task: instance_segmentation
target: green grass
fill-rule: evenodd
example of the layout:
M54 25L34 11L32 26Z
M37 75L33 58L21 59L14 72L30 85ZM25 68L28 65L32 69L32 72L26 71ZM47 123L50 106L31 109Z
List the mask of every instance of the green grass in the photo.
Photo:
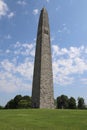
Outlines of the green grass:
M54 110L38 109L21 109L19 110L0 110L0 130L87 130L87 110L56 110L58 109Z

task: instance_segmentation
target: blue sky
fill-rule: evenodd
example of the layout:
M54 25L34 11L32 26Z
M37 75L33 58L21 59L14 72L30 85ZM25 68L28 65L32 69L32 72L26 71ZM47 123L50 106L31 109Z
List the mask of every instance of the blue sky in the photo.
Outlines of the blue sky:
M7 101L8 101L14 97L18 94L25 95L30 95L31 97L32 83L33 67L35 51L36 38L37 32L37 28L39 17L40 11L42 7L46 7L47 10L49 15L50 29L51 37L52 59L53 68L54 88L54 97L61 96L59 95L64 94L70 97L72 96L76 98L76 100L79 96L84 98L86 103L87 103L87 0L0 0L0 105L5 105Z

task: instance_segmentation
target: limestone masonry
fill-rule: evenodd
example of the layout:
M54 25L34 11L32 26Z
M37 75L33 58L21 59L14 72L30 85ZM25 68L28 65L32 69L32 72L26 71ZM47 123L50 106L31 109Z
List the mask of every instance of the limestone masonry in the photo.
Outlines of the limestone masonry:
M50 38L50 34L49 23L48 16L47 12L45 8L44 7L41 11L40 17L39 20L37 36L36 46L36 50L34 66L33 82L32 93L32 107L35 108L54 108L54 104L53 87L53 81L52 64L51 51Z

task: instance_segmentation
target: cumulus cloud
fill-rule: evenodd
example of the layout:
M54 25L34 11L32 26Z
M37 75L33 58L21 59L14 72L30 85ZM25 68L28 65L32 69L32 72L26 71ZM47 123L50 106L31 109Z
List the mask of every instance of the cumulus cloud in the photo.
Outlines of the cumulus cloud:
M5 0L0 0L0 18L3 16L7 16L8 18L12 18L14 16L14 12L11 12L8 6L4 1Z
M0 62L0 71L1 69L0 74L0 91L5 91L3 92L11 93L20 91L20 92L22 91L23 92L28 90L31 89L32 83L31 85L32 80L33 68L33 61L30 60L30 58L25 58L24 61L17 64L18 60L17 62L17 58L15 58L12 60L4 59L4 60ZM7 51L8 53L8 50Z
M34 9L33 12L34 15L36 15L40 12L39 11L38 9Z
M18 78L18 77L14 75L9 72L3 72L5 73L1 72L0 73L0 78L1 76L0 81L0 91L3 91L8 93L12 93L20 91L21 92L22 91L23 92L27 90L31 89L31 84L25 82L25 84L23 80L24 79Z
M24 89L22 90L31 88L32 84L31 85L33 74L34 61L35 49L35 43L22 43L18 42L13 45L9 47L4 51L3 53L1 49L1 53L6 56L5 57L4 59L0 61L0 77L1 90L5 91L6 88L6 92L11 91L9 92L17 91L22 89ZM75 82L75 75L83 75L85 71L86 73L87 71L87 51L87 47L83 46L78 47L60 48L57 44L53 44L55 45L52 45L52 57L53 73L54 83L59 85L64 86L69 85ZM82 82L87 83L87 79L81 79Z
M28 44L30 43L22 43L22 44L19 42L17 42L14 46L15 49L14 54L18 55L21 54L19 55L29 56L27 55L34 56L35 54L35 44L33 43Z
M5 71L3 72L8 72L14 75L18 74L30 81L32 80L33 68L33 61L29 61L31 60L28 58L26 58L23 63L21 63L18 65L17 65L13 63L11 63L13 62L8 60L8 59L3 60L0 64L0 67Z
M25 0L18 0L17 4L24 6L27 4Z
M14 12L10 12L8 15L8 18L10 18L14 17L15 13L14 15Z
M11 93L21 91L19 92L23 91L26 91L30 89L31 89L32 83L31 84L32 80L33 70L34 60L35 48L35 44L29 43L31 44L27 43L23 43L17 42L16 44L8 47L4 52L1 49L2 56L6 55L4 59L0 61L0 85L1 83L0 87L0 91L3 91L9 93L7 92ZM16 55L15 53L16 50ZM12 60L11 58L12 55Z
M53 68L54 78L54 82L62 85L70 84L75 81L74 76L76 74L83 74L86 70L87 72L87 63L86 59L87 57L85 57L85 52L86 48L84 46L78 47L80 48L75 47L71 47L68 49L64 48L60 48L56 45L54 45L52 46L53 54Z
M0 64L1 66L5 71L12 72L12 73L15 72L15 68L14 64L7 59L6 59L2 61L1 62Z
M5 16L9 10L7 4L2 0L0 0L0 17Z

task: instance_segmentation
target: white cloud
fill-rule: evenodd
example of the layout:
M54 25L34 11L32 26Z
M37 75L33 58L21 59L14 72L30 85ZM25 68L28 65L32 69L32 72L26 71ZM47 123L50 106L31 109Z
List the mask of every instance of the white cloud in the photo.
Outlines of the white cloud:
M18 0L17 4L24 6L27 4L25 0Z
M16 49L16 47L20 47L21 45L21 44L18 40L14 46Z
M19 42L17 42L14 46L14 47L16 50L15 49L14 54L19 55L20 54L26 56L31 55L29 56L34 56L35 54L35 44L33 43L28 44L30 43L22 43L22 44Z
M51 2L49 1L51 0L46 0L47 3Z
M8 6L4 1L5 0L0 0L0 18L3 16L7 16L8 18L12 18L14 15L14 13L10 11L9 7Z
M17 58L16 58L11 61L7 59L4 59L4 60L0 62L0 71L1 69L0 74L0 91L8 92L9 93L21 91L26 91L30 89L31 89L32 84L31 86L31 84L33 72L33 61L30 60L30 58L26 58L23 60L25 61L19 64L15 64L19 61L17 61ZM6 50L6 54L7 53L11 50Z
M75 58L76 56L79 57L80 55L80 51L81 53L80 48L74 47L70 47L70 49L69 54L70 58Z
M12 72L10 71L15 72L15 67L13 63L12 63L7 59L6 59L2 61L1 64L2 68L6 69L4 70L10 72Z
M10 12L8 15L8 18L10 18L14 17L15 13L14 15L14 12Z
M6 51L7 54L11 52L8 48Z
M16 68L16 71L22 75L22 76L27 78L28 80L32 80L33 68L33 62L27 61L25 59L25 63L22 64Z
M79 47L80 48L75 47L71 47L68 49L64 48L60 48L56 45L54 45L52 46L53 52L53 67L54 79L55 83L61 84L63 85L65 84L66 86L66 83L69 84L75 81L74 76L76 73L77 75L80 74L80 75L87 71L87 63L86 59L87 57L84 56L86 55L85 51L87 48L83 46Z
M31 85L32 80L33 70L34 63L33 59L35 51L35 44L22 43L18 42L13 46L10 46L9 49L8 49L4 52L2 53L7 55L7 59L3 59L0 63L0 85L1 83L0 87L0 91L3 91L9 93L21 91L26 91L30 89L31 89L32 83ZM18 59L20 54L24 55L22 56L26 55L23 61L24 62L17 62L20 60ZM17 54L19 49L20 51L20 53L16 56L15 56L13 51L17 50ZM12 60L8 58L11 55L13 55L13 56L12 59ZM11 47L15 49L13 50L11 48ZM23 50L25 51L25 53L23 53ZM28 57L26 57L27 55L28 52ZM32 57L32 58L29 57L33 56ZM22 51L21 49L23 49ZM21 57L20 58L21 60Z
M13 78L12 74L8 72L3 72L5 73L1 72L0 73L0 78L1 76L0 81L0 85L1 83L0 87L1 91L8 92L12 92L16 91L17 87L16 88L15 84L13 80L16 78Z
M34 15L36 15L40 12L39 11L38 9L34 9L33 12Z
M35 55L35 49L34 47L30 53L30 54L33 58Z
M2 61L1 63L1 67L5 70L4 71L11 73L12 74L20 73L19 74L29 80L32 80L33 66L33 61L29 61L31 60L26 58L24 62L19 64L19 65L16 66L16 65L8 60L7 59Z
M23 80L24 79L18 78L12 74L8 72L3 72L5 73L1 72L0 73L0 78L1 76L0 81L0 91L3 91L8 93L12 93L20 91L21 92L22 91L23 92L28 90L31 89L31 84L27 83L24 83Z
M3 54L7 55L7 60L5 55L5 57L6 58L1 61L0 62L0 77L1 90L9 92L9 91L11 92L16 91L20 89L20 91L23 87L24 85L24 89L22 90L31 88L27 86L32 86L31 83L32 79L34 62L35 48L35 44L33 43L23 43L17 42L14 46L8 47ZM52 44L53 63L53 71L54 83L62 86L67 85L69 85L75 82L75 75L83 75L85 71L86 73L87 71L87 57L86 53L87 47L83 46L77 47L64 48L60 48L58 45L54 44L53 46ZM83 79L84 83L86 83L87 81L86 79ZM12 55L12 60L11 58ZM9 87L12 86L11 88ZM1 51L2 53L2 50Z
M7 15L7 13L9 10L7 4L2 0L0 0L0 17Z
M57 45L53 45L52 47L53 51L53 57L54 59L57 54L58 56L59 51L59 47Z
M56 59L58 57L56 56L64 55L68 53L69 53L67 49L65 48L60 49L59 46L55 45L52 46L53 52L53 58Z

